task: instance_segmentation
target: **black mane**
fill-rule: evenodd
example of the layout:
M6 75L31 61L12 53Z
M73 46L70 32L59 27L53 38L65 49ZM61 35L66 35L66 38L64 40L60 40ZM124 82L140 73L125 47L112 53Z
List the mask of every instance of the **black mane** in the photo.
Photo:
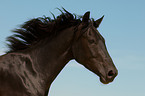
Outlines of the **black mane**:
M57 32L66 28L76 25L81 22L80 18L77 19L76 17L77 16L70 13L64 9L62 10L65 12L63 12L60 10L62 13L62 14L53 19L52 19L49 17L45 17L45 16L43 17L35 18L26 22L22 25L21 24L21 28L17 29L16 28L13 32L15 33L13 35L7 38L7 41L10 43L8 44L7 44L9 48L9 51L7 52L12 52L22 50L30 47L32 44L37 42L46 37L48 38L53 37L56 33L57 35Z

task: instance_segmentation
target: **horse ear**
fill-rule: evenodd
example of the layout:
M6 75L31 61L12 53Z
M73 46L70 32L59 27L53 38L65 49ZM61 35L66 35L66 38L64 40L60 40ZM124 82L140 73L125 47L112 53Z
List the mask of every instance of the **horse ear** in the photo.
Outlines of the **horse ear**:
M98 28L104 17L104 14L101 18L95 21L94 20L94 24L95 28Z
M82 22L88 22L89 20L90 15L90 11L87 12L83 15Z

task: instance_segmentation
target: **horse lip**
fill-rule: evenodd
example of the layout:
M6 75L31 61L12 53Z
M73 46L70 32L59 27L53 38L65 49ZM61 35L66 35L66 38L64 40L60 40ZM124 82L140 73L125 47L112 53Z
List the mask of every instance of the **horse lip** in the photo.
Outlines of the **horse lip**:
M100 80L103 84L108 84L114 80L110 80L106 79L102 76L101 75Z
M100 81L104 84L108 84L109 82L108 83L104 77L100 77Z

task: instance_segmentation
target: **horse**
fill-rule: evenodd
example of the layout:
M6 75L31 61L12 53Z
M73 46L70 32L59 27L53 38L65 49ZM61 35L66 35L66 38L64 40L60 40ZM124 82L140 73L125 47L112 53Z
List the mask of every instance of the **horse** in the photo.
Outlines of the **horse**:
M90 17L90 11L88 11L83 15L79 17L75 15L64 9L63 9L60 15L52 19L49 17L44 16L44 17L33 18L33 19L27 21L18 28L14 29L13 34L7 38L8 44L9 49L4 55L0 56L0 96L48 96L50 86L54 80L67 63L71 60L75 60L82 65L87 69L91 71L100 77L100 81L104 84L107 84L113 81L116 76L117 76L118 72L108 52L105 44L105 40L102 36L97 29L102 21L104 16L96 20Z

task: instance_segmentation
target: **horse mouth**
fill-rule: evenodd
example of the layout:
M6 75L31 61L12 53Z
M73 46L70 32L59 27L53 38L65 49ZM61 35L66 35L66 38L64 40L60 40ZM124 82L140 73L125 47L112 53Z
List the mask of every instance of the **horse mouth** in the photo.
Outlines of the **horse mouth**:
M110 80L103 77L100 77L100 81L104 84L108 84L112 82L113 80L112 79Z

